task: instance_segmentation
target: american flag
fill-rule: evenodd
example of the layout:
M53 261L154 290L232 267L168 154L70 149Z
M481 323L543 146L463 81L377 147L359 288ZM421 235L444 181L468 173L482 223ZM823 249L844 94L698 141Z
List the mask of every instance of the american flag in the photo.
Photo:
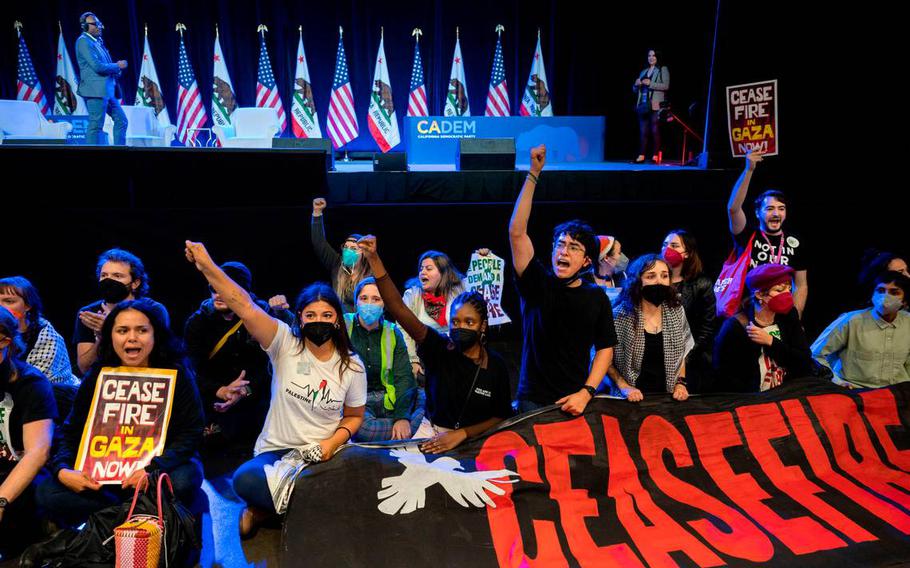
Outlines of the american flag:
M359 136L359 128L355 113L353 96L351 88L343 43L341 37L339 39L333 86L330 98L327 126L329 136L335 148L339 148Z
M18 76L17 81L17 100L31 101L37 103L42 115L48 115L51 109L44 94L42 87L35 72L33 64L23 37L19 34Z
M415 48L410 85L409 101L406 116L428 116L426 90L421 57L419 49L419 44L415 42Z
M287 121L286 117L269 60L265 42L264 35L261 35L260 52L256 93L256 107L268 107L276 109L281 126L281 132L283 133L287 126Z
M501 117L510 116L510 106L504 69L501 41L498 37L496 45L492 71L487 100L485 116Z
M179 49L178 76L179 87L178 92L177 119L177 137L185 145L194 141L199 131L190 131L190 129L200 128L208 121L194 74L189 62L182 36L181 36Z

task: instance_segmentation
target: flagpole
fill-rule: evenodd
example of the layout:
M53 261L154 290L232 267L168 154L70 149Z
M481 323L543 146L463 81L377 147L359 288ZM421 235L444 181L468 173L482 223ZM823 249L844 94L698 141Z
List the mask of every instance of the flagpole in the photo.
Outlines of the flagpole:
M60 33L62 34L62 25L59 19L58 22L58 28Z
M219 36L219 29L217 21L215 24L216 32L216 40Z
M351 161L348 155L348 151L346 147L344 151L344 156L342 160L344 162L349 162ZM343 27L339 25L339 38L341 42L343 39ZM347 144L344 145L347 146Z

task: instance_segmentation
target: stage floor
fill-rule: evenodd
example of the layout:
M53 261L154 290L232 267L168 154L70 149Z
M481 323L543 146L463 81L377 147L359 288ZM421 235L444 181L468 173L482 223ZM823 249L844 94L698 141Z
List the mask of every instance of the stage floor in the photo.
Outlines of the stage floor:
M654 164L634 164L630 162L605 162L563 163L546 164L546 171L657 171L701 170L699 168L666 163L660 165ZM348 161L336 160L335 165L335 173L373 172L372 160L352 160ZM458 171L455 164L409 164L409 172L453 172ZM519 163L514 168L518 171L528 171L529 163Z

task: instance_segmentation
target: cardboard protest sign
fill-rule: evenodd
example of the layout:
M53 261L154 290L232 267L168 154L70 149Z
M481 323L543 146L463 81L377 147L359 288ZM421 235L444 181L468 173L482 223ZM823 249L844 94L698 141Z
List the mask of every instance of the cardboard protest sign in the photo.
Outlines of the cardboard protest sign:
M777 80L759 82L727 87L728 129L733 157L743 157L749 149L766 155L777 155L779 151L779 139L777 101Z
M116 484L130 476L135 470L145 468L152 459L163 452L173 401L177 370L167 369L116 367L104 367L98 375L92 403L78 451L75 468L84 472L101 484Z
M504 279L505 263L503 259L491 253L482 256L475 252L471 258L466 278L467 290L476 291L482 294L487 302L488 309L489 325L497 325L512 322L501 306Z

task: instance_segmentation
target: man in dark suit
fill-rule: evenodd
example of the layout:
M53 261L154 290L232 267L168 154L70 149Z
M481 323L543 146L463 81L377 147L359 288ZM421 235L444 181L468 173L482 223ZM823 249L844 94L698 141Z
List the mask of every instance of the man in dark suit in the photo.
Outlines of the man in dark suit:
M102 40L103 24L94 13L86 12L80 18L80 25L83 32L76 41L76 54L80 72L81 80L77 91L85 100L89 115L89 120L86 138L89 144L107 144L102 130L105 114L110 114L114 122L114 145L125 145L126 132L128 122L116 95L118 89L117 78L127 66L125 59L114 63Z

